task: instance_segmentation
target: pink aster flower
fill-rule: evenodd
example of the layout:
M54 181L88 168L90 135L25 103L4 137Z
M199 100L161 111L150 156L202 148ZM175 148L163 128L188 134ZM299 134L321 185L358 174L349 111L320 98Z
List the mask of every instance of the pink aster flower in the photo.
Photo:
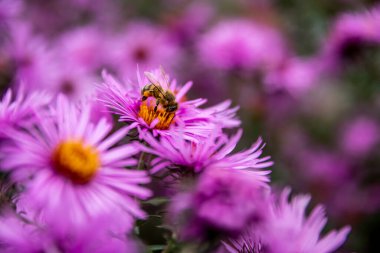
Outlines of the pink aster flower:
M14 81L24 83L27 90L32 90L43 87L49 87L50 84L54 82L54 74L56 70L56 66L54 58L54 55L47 45L47 42L44 38L34 35L32 29L27 23L13 22L10 28L10 42L5 45L5 48L8 53L13 65L11 65L15 68Z
M174 136L171 138L161 138L159 142L149 134L144 138L151 148L141 147L142 150L156 155L158 157L153 160L152 174L164 168L177 168L179 166L182 173L191 172L199 173L201 171L215 168L222 169L230 169L239 170L244 173L248 173L251 177L255 177L259 181L265 183L270 181L267 175L271 172L263 169L270 166L274 163L269 160L270 156L261 157L264 145L261 137L247 150L231 154L235 148L242 134L240 129L237 134L230 139L226 136L222 134L216 134L220 131L217 131L206 139L195 142L188 141L180 136Z
M316 85L321 78L324 69L324 65L320 59L315 58L311 58L307 59L299 58L293 57L295 58L289 58L285 61L277 68L273 70L266 74L264 81L267 86L270 90L287 90L291 95L298 96L304 94Z
M243 233L239 239L231 239L224 242L224 246L227 251L231 253L261 253L265 252L276 253L292 253L296 252L303 253L328 253L333 252L344 243L351 228L347 226L338 231L332 231L323 237L320 234L327 221L322 206L318 206L312 210L309 216L305 217L306 208L310 200L310 196L306 195L299 195L295 197L288 203L290 189L286 188L282 193L279 198L268 199L268 209L266 209L266 214L262 221L256 226L252 226Z
M15 92L9 89L5 94L0 103L0 136L3 136L9 133L10 129L14 127L26 127L32 123L36 123L36 115L37 111L46 106L51 100L51 96L44 92L34 92L26 94L22 86Z
M113 59L112 61L120 76L131 78L135 72L136 66L138 66L142 69L152 69L160 65L162 65L171 70L176 66L179 60L179 48L170 38L168 33L162 28L146 22L133 22L121 33L122 35L114 39L113 44L109 46L112 50L110 53Z
M346 13L340 16L334 23L322 50L322 56L325 60L328 68L339 66L344 60L352 60L359 53L361 48L370 45L379 45L380 41L380 35L377 28L380 26L380 6L369 11L361 13Z
M306 207L310 201L310 196L306 195L299 195L295 197L288 203L290 189L286 188L282 193L278 199L274 198L270 204L266 217L261 224L252 231L253 238L260 237L260 241L255 243L261 243L270 253L292 253L296 252L309 253L327 253L332 252L342 245L351 229L347 226L338 231L332 231L321 238L321 232L327 221L323 207L319 206L313 209L308 217L305 216Z
M100 215L111 214L119 217L118 224L124 227L131 227L132 217L144 218L144 213L137 203L136 198L144 199L150 196L150 191L138 185L150 181L145 172L126 169L123 167L135 165L137 161L130 157L139 152L133 145L129 144L112 147L128 133L129 128L123 128L110 135L112 125L103 119L95 123L90 122L90 107L77 108L72 105L63 97L59 97L55 107L51 107L51 115L43 115L37 123L26 131L14 131L11 135L15 145L4 147L1 167L12 172L13 179L25 185L25 190L20 196L18 203L18 208L26 212L29 216L40 220L59 230L65 231L75 224L83 224Z
M209 170L202 174L194 188L188 192L178 193L173 199L169 209L170 217L174 224L178 226L180 235L184 240L193 239L201 240L206 238L213 239L227 236L236 237L249 225L260 220L263 215L263 205L266 194L266 188L263 188L261 183L254 178L246 175L237 171L225 169L217 169L213 170Z
M69 32L63 34L59 39L56 46L58 52L59 58L74 65L75 67L80 69L84 72L92 72L98 70L106 66L107 61L106 52L106 43L103 37L107 35L101 33L99 27L91 26L86 26L70 30Z
M183 87L178 87L175 81L169 81L169 76L164 73L162 69L160 71L150 72L146 72L144 77L138 77L138 83L132 83L127 86L123 86L114 78L110 75L104 72L103 77L104 81L98 92L100 94L99 99L112 111L121 116L119 121L122 121L135 124L140 132L140 137L145 136L143 133L150 131L156 136L169 136L181 133L186 139L193 140L197 140L200 138L206 138L215 128L217 124L223 127L234 127L240 124L235 115L237 108L228 109L230 102L227 101L212 107L200 110L199 106L205 103L206 99L186 100L185 95L192 85L189 81ZM157 89L162 86L162 91L157 91L157 96L166 97L165 92L168 91L175 97L170 102L177 107L170 110L162 105L163 103L156 104L157 100L154 95L148 94L146 100L142 101L142 91L144 88L148 90Z
M193 43L199 34L206 26L209 22L215 15L215 8L212 4L207 2L196 1L188 4L180 13L176 13L175 15L167 17L167 25L170 29L171 35L176 40L183 45L185 45L189 43ZM179 4L175 0L172 4Z
M77 62L67 61L61 58L57 58L60 60L56 62L56 67L54 73L52 70L52 78L51 83L45 85L41 88L50 92L56 96L60 94L64 94L71 100L76 102L85 99L95 93L95 85L98 81L94 74L84 70L83 66L80 66Z
M68 253L87 252L101 253L114 252L138 252L135 244L125 236L119 236L114 234L110 231L103 229L107 223L107 219L99 219L87 224L79 229L72 230L67 234L59 236L50 231L48 227L44 227L38 224L23 221L14 215L8 215L0 218L0 248L1 252L18 252L22 253L41 252L64 252Z
M373 119L363 116L352 120L345 125L342 134L340 143L342 148L348 155L356 157L361 157L369 153L380 141L380 137L379 124Z
M282 61L286 53L284 43L279 33L272 28L247 20L232 20L228 21L224 21L218 24L202 37L198 46L198 53L201 60L205 65L215 68L225 70L243 69L244 70L256 70L276 66Z

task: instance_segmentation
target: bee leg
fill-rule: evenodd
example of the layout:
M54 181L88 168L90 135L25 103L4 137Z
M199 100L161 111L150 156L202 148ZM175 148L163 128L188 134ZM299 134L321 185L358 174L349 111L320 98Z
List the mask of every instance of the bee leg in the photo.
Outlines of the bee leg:
M156 112L159 104L160 103L160 99L158 97L156 100L156 104L154 108L154 112Z
M144 101L149 97L143 96L142 96L141 100Z

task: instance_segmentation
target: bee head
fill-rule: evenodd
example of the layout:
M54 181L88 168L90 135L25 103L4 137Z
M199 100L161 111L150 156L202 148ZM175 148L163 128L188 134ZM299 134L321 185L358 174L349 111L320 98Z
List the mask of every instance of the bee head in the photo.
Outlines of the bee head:
M167 105L166 111L169 112L175 112L178 108L178 104L176 103L168 106Z

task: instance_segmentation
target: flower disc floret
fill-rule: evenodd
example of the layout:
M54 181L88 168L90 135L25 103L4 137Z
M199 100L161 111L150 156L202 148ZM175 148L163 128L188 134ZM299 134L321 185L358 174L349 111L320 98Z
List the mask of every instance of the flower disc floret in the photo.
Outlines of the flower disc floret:
M150 126L153 122L157 124L153 128L160 130L165 130L169 129L171 125L174 121L175 113L171 112L168 112L159 106L156 111L154 109L156 105L156 99L152 98L147 99L149 100L144 101L141 103L138 115Z
M74 182L79 183L86 183L90 181L95 175L100 165L99 156L97 150L90 146L86 145L80 140L68 140L60 143L53 153L52 162L53 162L53 166L56 171L69 178Z

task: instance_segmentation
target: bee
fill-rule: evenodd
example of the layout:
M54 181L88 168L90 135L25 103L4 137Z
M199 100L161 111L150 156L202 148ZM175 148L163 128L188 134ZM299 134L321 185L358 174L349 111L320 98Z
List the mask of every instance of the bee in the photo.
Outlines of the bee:
M178 110L178 103L175 101L176 99L173 93L169 90L164 90L158 82L153 80L153 78L149 78L151 83L145 85L141 91L142 99L142 101L144 101L149 97L154 97L156 100L156 104L154 108L154 112L156 112L159 104L161 104L165 111L169 113L172 113Z

